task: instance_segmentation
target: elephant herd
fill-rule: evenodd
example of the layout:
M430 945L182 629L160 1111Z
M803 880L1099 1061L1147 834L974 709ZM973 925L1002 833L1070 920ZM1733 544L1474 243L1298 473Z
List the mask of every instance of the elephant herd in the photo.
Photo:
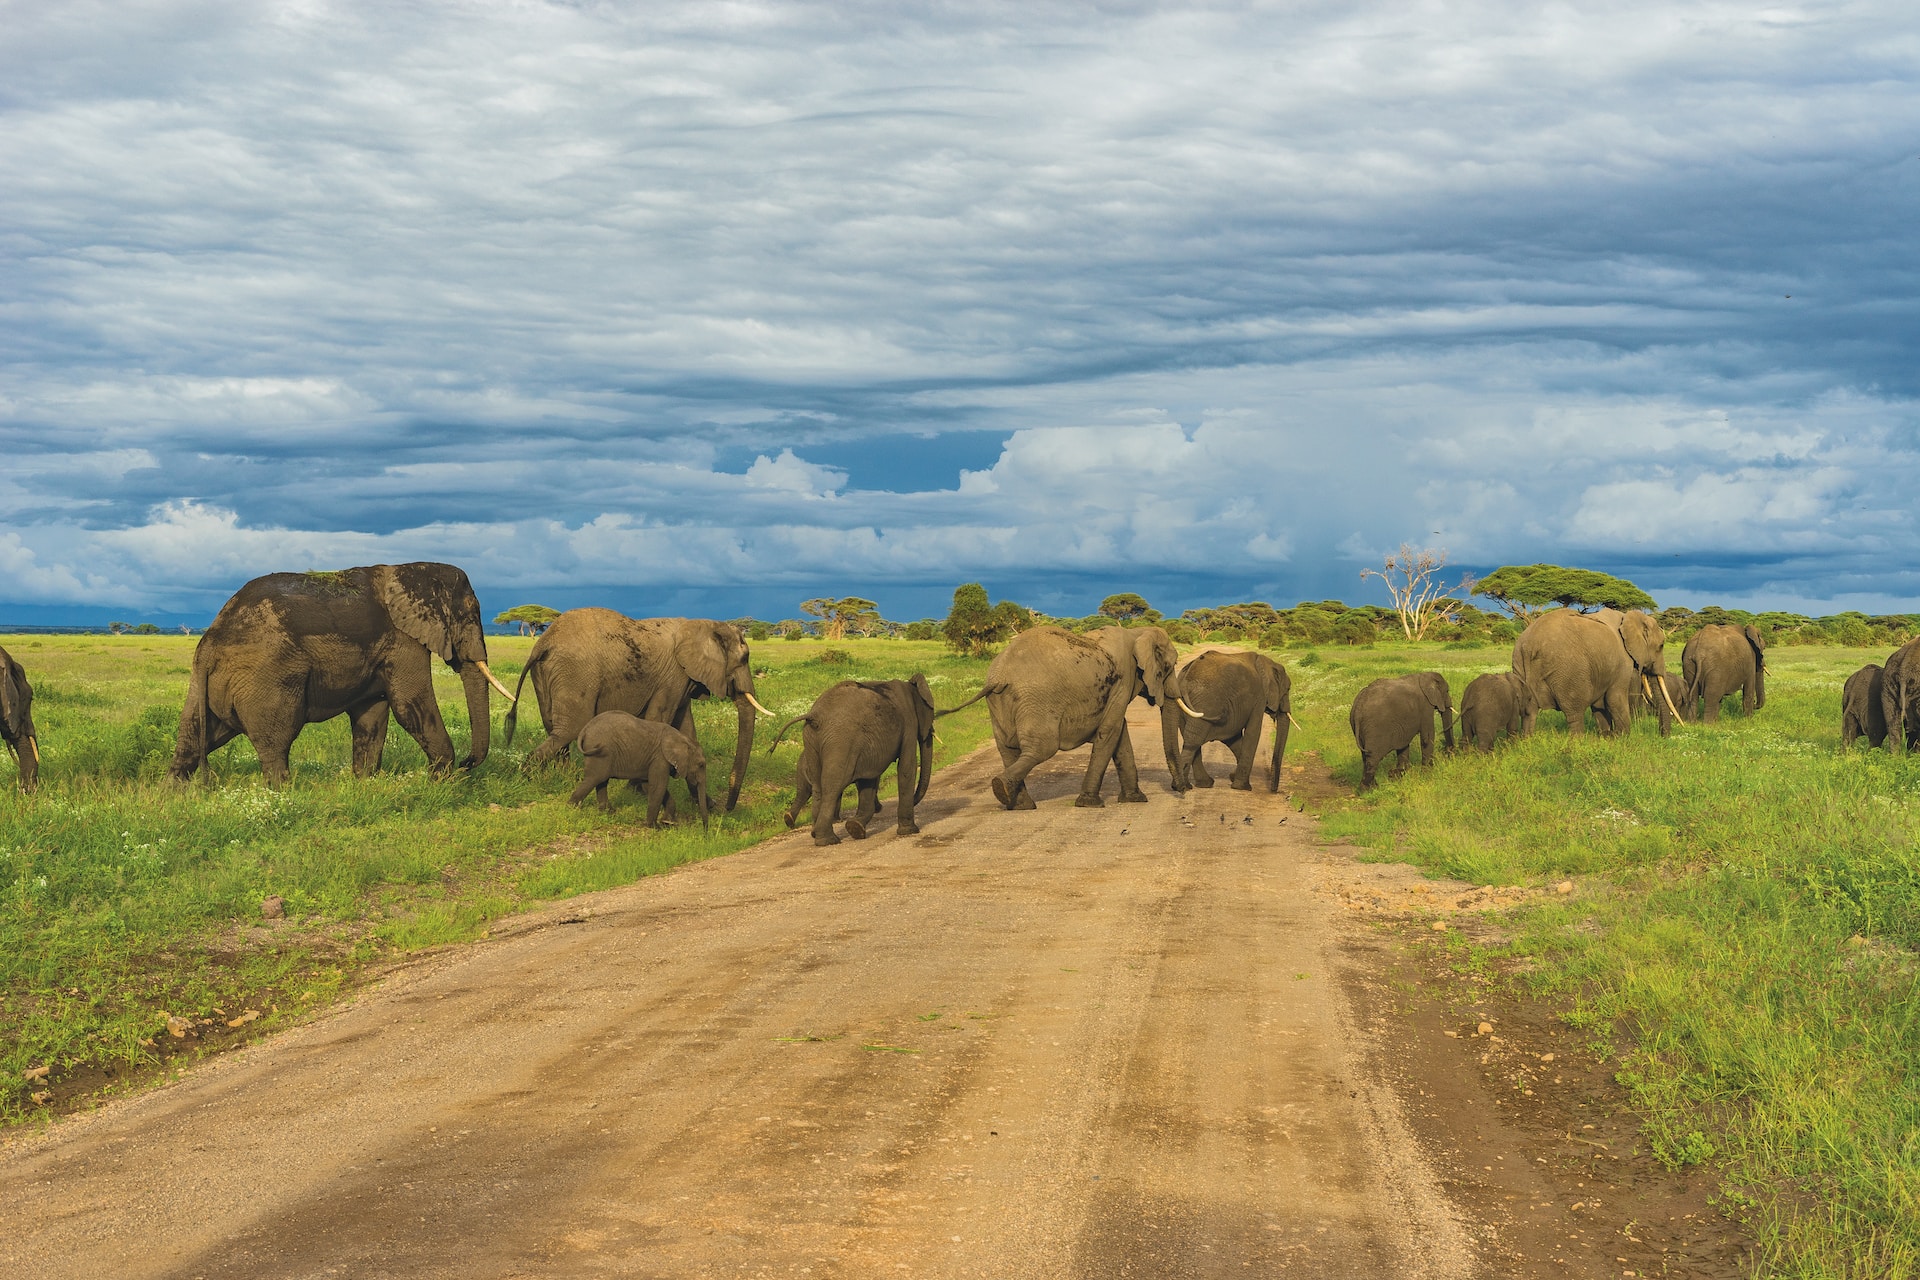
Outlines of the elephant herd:
M435 774L477 766L488 756L491 690L509 699L504 740L513 742L520 696L531 681L547 737L527 758L536 765L580 746L585 766L575 802L621 778L647 793L649 825L673 813L665 781L679 776L703 821L709 812L705 763L691 729L691 701L707 696L733 701L738 719L724 808L733 811L746 776L760 705L745 636L734 624L700 619L633 619L601 607L562 613L535 643L512 693L489 670L479 604L465 573L450 564L418 563L263 576L245 584L222 608L197 645L169 776L188 781L220 746L243 734L251 741L270 786L287 781L289 747L305 725L347 715L356 777L378 770L391 717L420 744ZM1158 709L1162 750L1174 792L1214 785L1200 755L1205 742L1220 741L1235 755L1231 786L1247 791L1266 717L1275 725L1267 789L1277 791L1291 717L1291 683L1284 668L1262 653L1207 650L1183 663L1161 627L1109 627L1082 634L1042 625L1018 634L991 662L981 691L955 707L937 711L926 679L840 682L776 734L774 748L795 724L803 724L789 826L811 805L814 841L832 844L846 787L859 795L847 834L863 838L875 818L879 780L892 767L899 778L898 830L911 833L932 775L934 720L984 699L1001 763L990 789L1004 809L1033 809L1028 775L1058 752L1092 745L1076 805L1099 806L1107 768L1115 768L1122 803L1144 802L1126 711L1137 696ZM1558 609L1534 619L1515 643L1510 671L1476 677L1460 701L1460 737L1488 751L1499 733L1530 734L1539 710L1559 710L1576 736L1592 710L1603 733L1624 733L1636 711L1653 714L1665 735L1674 719L1716 721L1723 698L1737 692L1748 714L1765 705L1765 641L1756 627L1706 626L1686 642L1678 677L1666 671L1664 632L1647 613ZM1349 718L1369 787L1383 761L1398 774L1418 739L1423 764L1434 760L1434 716L1452 748L1455 716L1444 676L1422 673L1376 681L1356 695ZM1843 692L1843 741L1920 748L1920 639L1850 677ZM22 790L34 789L41 757L27 673L0 648L0 738L17 761ZM458 759L431 685L433 656L460 675L471 729L468 754Z

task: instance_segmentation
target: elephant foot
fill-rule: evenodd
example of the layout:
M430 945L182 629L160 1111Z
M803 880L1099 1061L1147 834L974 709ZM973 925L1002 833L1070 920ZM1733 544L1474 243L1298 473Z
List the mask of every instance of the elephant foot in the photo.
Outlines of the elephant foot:
M793 829L797 822L798 810L783 812L783 817L785 824L788 829Z
M1037 804L1028 789L1023 784L1013 806L1013 809L1031 811L1037 809Z
M1252 789L1250 781L1233 780L1230 785L1231 789L1238 791L1251 791Z
M848 836L855 840L864 840L868 833L866 825L857 817L846 818L844 825Z
M909 822L897 825L896 830L896 834L901 836L916 835L920 833L920 829L917 823Z
M1192 785L1204 789L1211 789L1214 785L1214 780L1208 775L1196 775L1193 780Z
M841 842L840 838L829 831L823 835L816 834L813 838L813 843L817 846L837 845Z
M1120 803L1134 803L1141 804L1148 803L1148 797L1141 791L1136 790L1130 793L1124 793L1119 797Z
M1104 807L1104 801L1099 795L1083 793L1075 798L1074 806L1084 808L1095 808Z
M995 776L991 782L992 792L1003 808L1010 810L1016 807L1014 800L1010 795L1003 777Z

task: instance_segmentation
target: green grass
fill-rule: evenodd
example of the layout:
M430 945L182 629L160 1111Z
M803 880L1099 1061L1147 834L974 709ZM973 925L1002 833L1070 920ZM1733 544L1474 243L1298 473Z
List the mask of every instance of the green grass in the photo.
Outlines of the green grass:
M822 643L773 641L755 646L759 696L769 708L737 811L701 828L643 829L644 800L616 787L613 815L565 803L579 769L561 764L528 776L520 764L542 737L531 697L513 748L500 745L504 700L496 699L491 759L472 775L435 781L418 746L395 726L381 774L354 780L345 719L308 727L295 744L291 785L268 791L244 739L216 752L213 785L175 786L164 780L195 641L185 637L0 637L32 680L43 761L40 792L27 798L0 775L0 1124L42 1114L22 1073L49 1064L56 1095L153 1070L166 1054L202 1044L166 1035L166 1015L217 1023L258 1008L251 1035L322 1005L383 956L480 936L492 920L536 902L618 885L692 861L738 850L785 828L779 816L789 798L799 735L768 756L772 732L837 680L927 674L940 705L953 705L977 689L985 662L952 657L934 642L853 641ZM698 703L695 720L722 788L734 738L731 704ZM935 761L944 766L987 737L984 703L942 721ZM442 668L436 673L443 712L459 743L467 736L459 681ZM494 670L510 684L533 642L502 637L489 641ZM286 899L286 922L262 921L261 901L270 893Z
M1730 699L1720 724L1680 726L1664 741L1649 718L1626 739L1569 739L1558 714L1542 713L1538 734L1486 757L1464 752L1358 798L1329 804L1325 828L1389 858L1480 884L1538 883L1579 876L1581 892L1522 912L1511 940L1496 947L1608 1054L1643 1114L1651 1151L1672 1166L1709 1161L1723 1173L1728 1206L1757 1229L1770 1276L1855 1277L1920 1274L1920 839L1915 840L1920 761L1839 746L1839 696L1846 675L1885 651L1790 647L1769 652L1769 704L1749 720ZM1505 648L1451 651L1434 646L1283 655L1293 677L1301 746L1319 750L1338 778L1357 784L1360 764L1345 721L1354 691L1374 677L1419 669L1445 670L1457 700L1474 673L1507 668Z

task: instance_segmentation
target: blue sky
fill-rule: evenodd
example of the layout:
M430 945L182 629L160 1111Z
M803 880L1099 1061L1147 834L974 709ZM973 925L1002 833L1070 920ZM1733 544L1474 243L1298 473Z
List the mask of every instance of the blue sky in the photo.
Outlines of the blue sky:
M0 620L209 615L245 578L274 570L432 557L467 567L490 609L529 600L653 613L784 616L819 592L867 594L895 618L939 613L961 580L1054 612L1087 612L1107 590L1140 589L1164 609L1245 599L1374 598L1358 571L1404 540L1443 546L1464 568L1546 560L1622 571L1667 603L1918 609L1920 27L1905 4L1523 6L1518 4L1051 5L303 3L8 4L0 68Z

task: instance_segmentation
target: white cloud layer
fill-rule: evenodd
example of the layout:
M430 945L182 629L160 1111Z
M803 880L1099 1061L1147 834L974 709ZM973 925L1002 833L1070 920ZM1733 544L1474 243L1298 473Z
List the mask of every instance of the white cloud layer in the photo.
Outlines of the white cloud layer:
M1084 609L1101 585L1151 584L1163 607L1241 597L1363 596L1351 550L1434 541L1470 565L1557 558L1623 571L1664 598L1920 601L1911 492L1920 480L1912 214L1920 186L1920 36L1893 2L1772 7L1637 3L1588 12L1520 5L959 6L461 3L252 5L202 2L15 7L0 73L0 603L209 610L253 573L379 559L439 557L465 565L486 593L627 606L736 587L777 615L817 588L858 591L905 615L976 576L1042 605ZM968 432L1002 444L997 461L928 465Z

